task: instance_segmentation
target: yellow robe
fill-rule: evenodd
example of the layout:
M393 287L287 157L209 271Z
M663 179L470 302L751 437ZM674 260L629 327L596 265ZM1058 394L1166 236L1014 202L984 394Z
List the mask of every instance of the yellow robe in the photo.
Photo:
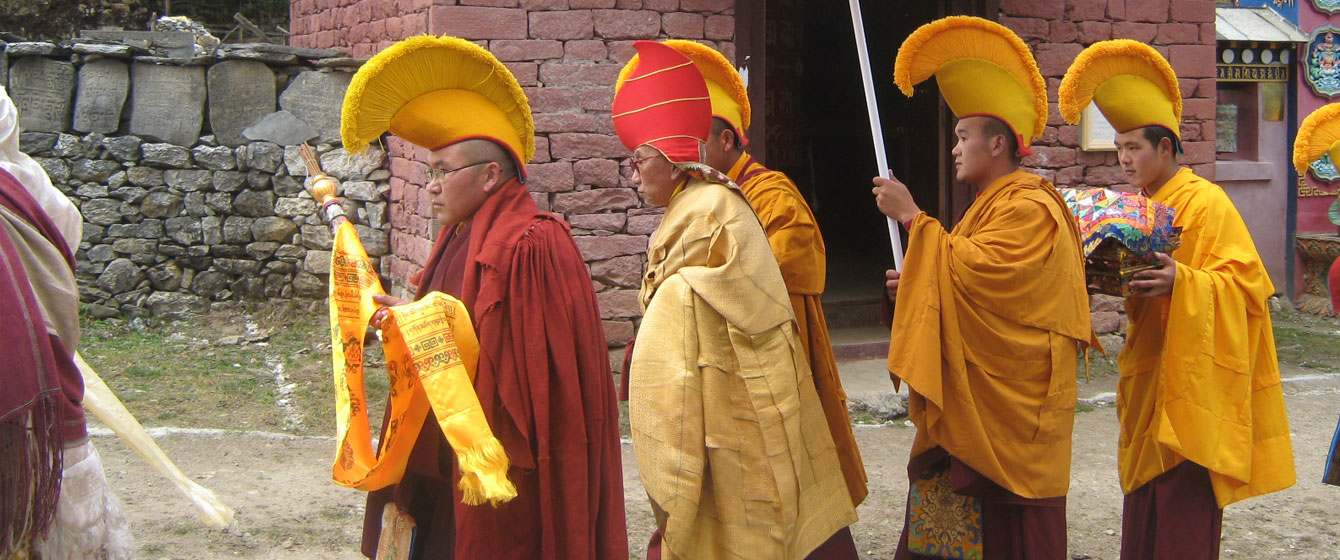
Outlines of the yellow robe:
M909 416L917 427L912 456L939 446L997 484L1022 497L1033 499L1065 496L1068 489L1076 388L1077 342L1093 341L1078 229L1053 185L1035 175L1017 170L993 182L983 190L951 233L923 212L914 218L892 326L889 368L892 375L910 385Z
M857 520L800 342L792 326L792 314L782 279L761 227L742 194L723 185L693 179L672 199L650 246L641 295L645 311L630 370L630 420L639 473L663 533L662 558L771 559L802 558L838 531Z
M1119 358L1118 414L1121 425L1119 468L1123 490L1129 494L1186 459L1208 468L1219 506L1291 486L1295 481L1293 456L1267 300L1275 292L1242 218L1221 188L1183 168L1151 198L1176 209L1175 225L1183 228L1182 246L1170 255L1178 262L1172 297L1127 299L1126 305L1130 321L1127 343Z
M738 184L761 222L779 266L795 314L798 334L804 348L829 428L837 448L843 471L853 503L859 505L868 494L867 477L852 429L851 422L820 299L826 280L826 253L822 237L813 213L794 183L783 173L766 169L749 156L742 154L727 175Z

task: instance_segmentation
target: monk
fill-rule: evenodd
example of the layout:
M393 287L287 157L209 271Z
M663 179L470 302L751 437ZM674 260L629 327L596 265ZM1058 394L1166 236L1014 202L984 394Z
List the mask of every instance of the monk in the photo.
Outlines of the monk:
M820 299L826 282L826 257L823 239L813 212L793 181L782 172L770 170L744 151L748 144L746 133L751 121L751 110L744 80L732 64L719 52L697 42L667 39L666 44L686 55L703 74L708 86L712 110L712 130L705 147L703 163L723 173L740 188L761 222L781 271L797 322L797 328L832 437L837 447L845 479L854 504L859 505L867 495L867 477L854 434Z
M1118 452L1120 481L1125 494L1121 557L1157 559L1218 559L1223 508L1232 502L1288 487L1295 482L1293 456L1267 300L1275 291L1243 221L1222 188L1179 166L1181 98L1174 70L1151 46L1131 40L1097 42L1081 53L1066 74L1060 89L1062 115L1073 122L1091 101L1114 126L1120 164L1134 190L1175 210L1174 226L1182 228L1181 246L1170 254L1156 254L1162 268L1138 273L1129 286L1137 292L1125 302L1130 321L1126 344L1119 357L1118 416L1121 430Z
M1043 178L1019 169L1020 159L1046 122L1046 90L1028 49L1010 30L978 18L957 17L930 23L913 33L898 53L895 82L910 96L912 86L934 74L942 93L957 116L953 154L957 179L975 187L978 196L951 232L918 208L905 185L896 179L874 179L876 202L882 212L907 226L909 246L897 289L888 366L894 381L909 384L909 416L917 428L908 468L911 486L907 516L895 559L930 558L947 549L974 549L989 559L1065 559L1066 555L1066 506L1076 390L1077 344L1093 340L1078 229L1057 190ZM957 511L957 520L931 513Z
M55 188L39 164L19 150L19 114L4 88L0 88L0 305L5 320L0 323L0 354L7 362L0 375L0 488L0 558L36 557L60 560L78 558L130 558L134 545L119 501L108 486L98 453L89 438L82 404L85 383L74 359L80 340L74 252L80 240L82 216L65 195Z
M733 181L698 160L711 125L704 77L679 51L658 42L638 41L638 58L630 62L617 85L612 111L616 134L632 152L631 177L649 204L667 209L652 239L640 297L644 310L640 340L631 357L629 414L639 470L658 524L648 550L649 559L706 558L858 558L846 527L856 520L855 511L793 321L785 284L759 220Z
M627 559L627 549L617 408L606 344L588 270L565 221L538 209L525 186L525 167L534 150L529 105L512 75L487 51L459 38L424 36L405 40L370 60L352 81L365 98L350 94L344 105L345 145L357 150L386 130L428 150L426 190L433 216L442 228L423 271L413 278L419 297L436 290L462 299L477 330L481 353L474 387L491 429L504 446L518 496L498 506L463 504L454 454L433 415L426 419L401 482L369 494L362 549L370 557L376 553L383 507L390 501L412 516L418 527L416 559ZM411 72L422 78L414 84L382 79L383 73ZM403 300L379 295L378 303L397 306ZM368 101L389 98L403 101L399 107Z

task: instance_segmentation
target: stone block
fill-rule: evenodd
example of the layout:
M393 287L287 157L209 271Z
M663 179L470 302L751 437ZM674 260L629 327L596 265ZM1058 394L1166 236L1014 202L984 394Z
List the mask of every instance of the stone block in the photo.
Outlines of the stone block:
M603 40L595 39L590 40L578 40L566 41L564 44L564 60L579 60L600 61L605 60L608 56L608 50Z
M569 214L567 217L568 222L575 228L596 231L606 231L616 233L621 231L626 222L627 216L623 213L615 213L584 214Z
M683 11L718 13L731 9L735 6L735 0L680 0L679 9Z
M1065 10L1065 0L1001 0L999 6L1002 15L1007 15L1017 17L1029 17L1058 20L1063 18Z
M293 235L298 231L298 227L292 220L271 216L255 219L251 227L251 237L257 241L270 241L282 243L288 243Z
M627 223L626 232L630 234L643 235L649 235L655 232L662 218L662 214L633 215L629 215Z
M567 10L565 11L548 11L530 12L529 17L529 36L536 39L575 40L593 38L593 21L592 12L588 10Z
M80 206L80 210L86 222L102 226L120 222L122 217L121 208L122 202L114 199L93 199L85 202Z
M148 191L143 188L136 186L123 186L110 191L110 196L134 205L140 203L147 197Z
M644 268L641 255L628 255L605 260L591 262L590 267L592 278L607 285L629 288L636 288L640 286Z
M203 240L203 234L201 226L200 218L192 216L182 216L180 217L168 218L165 222L165 230L168 237L183 245L192 245L201 243Z
M610 259L618 256L643 254L647 251L648 239L646 235L628 235L619 234L606 236L579 236L574 239L585 260L589 262Z
M132 184L143 186L160 186L165 184L165 182L162 170L156 168L141 166L127 168L126 172L127 180Z
M585 87L591 84L614 83L622 67L612 64L589 64L558 62L546 62L540 66L537 79L547 87L559 86L578 87ZM608 111L610 106L606 105L603 109Z
M562 159L610 158L616 159L629 157L629 152L615 136L611 135L584 133L557 133L550 135L550 151L553 158Z
M269 191L260 191L246 190L238 194L233 203L235 211L242 216L253 217L274 216L275 194Z
M609 319L639 317L642 313L639 297L639 290L611 290L596 294L597 300L601 313L602 319Z
M1129 39L1145 43L1153 43L1157 37L1158 33L1158 26L1150 23L1124 22L1113 22L1113 34L1114 38Z
M710 40L725 41L729 41L734 39L735 31L735 20L734 16L724 15L713 15L706 18L704 26L704 37Z
M610 348L626 346L633 338L635 331L632 321L626 320L603 320L602 324L607 344Z
M1216 19L1216 2L1212 0L1178 0L1170 4L1170 20L1176 22L1199 23L1213 23Z
M1050 37L1048 24L1047 20L1036 18L1025 18L1002 16L999 22L1024 40L1046 40Z
M118 258L110 262L99 276L97 282L97 286L112 294L119 294L134 289L145 276L141 268L129 259L125 258Z
M489 51L495 55L500 61L514 61L537 60L560 58L564 56L564 46L561 41L553 40L495 40L490 43ZM532 20L545 12L531 14Z
M566 214L584 214L597 213L612 210L622 210L638 206L640 199L633 189L610 188L612 189L596 189L575 192L559 193L554 196L553 211Z
M600 188L613 188L619 186L620 172L620 166L617 161L610 159L587 159L578 161L573 164L576 183L580 185L587 185Z
M273 173L277 171L284 160L284 149L275 143L267 142L254 142L248 146L247 155L247 166L251 169L262 171L266 173Z
M229 216L224 219L222 226L222 236L224 242L234 244L252 242L252 228L254 220L245 217L237 216Z
M120 164L114 161L108 160L98 160L82 159L76 161L71 168L71 174L76 180L99 183L104 182L109 178L111 174L121 169Z
M112 59L102 58L86 62L79 70L73 113L73 127L75 131L111 134L120 127L122 111L129 92L129 68L126 63Z
M661 32L661 13L649 10L593 10L594 31L598 36L608 40L643 39L656 39Z
M223 170L214 172L212 178L212 183L214 190L222 192L236 192L241 190L246 181L246 174L236 171Z
M518 8L475 7L469 6L433 5L429 8L428 25L428 33L438 35L445 34L471 40L528 39L528 23L526 11Z
M192 149L193 158L201 167L211 170L231 170L236 167L236 163L233 150L225 146L207 146L201 145Z
M17 59L9 66L8 93L14 102L19 114L19 128L24 131L35 132L64 132L71 125L72 97L75 86L75 70L72 63L38 56L30 56Z
M575 112L581 110L581 91L573 88L555 87L540 87L536 88L523 88L530 103L532 112L539 113Z
M132 136L121 136L117 137L108 137L103 139L102 144L103 148L110 154L119 161L124 162L137 162L141 156L141 147L142 141L138 137Z
M1207 45L1170 45L1168 59L1177 75L1181 78L1205 78L1215 76L1216 45L1211 44ZM1206 118L1214 118L1212 113Z
M1097 42L1107 40L1112 38L1112 23L1101 21L1085 21L1077 23L1077 37L1078 41L1087 45Z
M164 172L164 179L168 186L186 192L195 192L209 189L212 185L212 175L210 171L193 169L169 169Z
M298 74L279 97L280 108L291 113L311 126L318 134L318 141L325 143L338 143L340 139L340 109L352 75L345 72L325 72L307 71Z
M681 12L665 13L662 17L662 29L667 36L679 39L703 39L705 31L705 18L702 14Z
M298 145L317 137L319 133L309 124L288 111L278 111L264 116L253 125L243 130L242 134L246 139L270 142L285 146Z
M196 143L201 131L206 93L204 69L200 67L160 65L136 61L131 69L130 133L143 138L160 141L180 146L191 146Z
M1200 33L1198 25L1186 23L1168 23L1157 25L1157 42L1165 44L1193 44L1199 42Z
M208 107L211 127L219 143L228 146L237 146L249 140L243 135L243 131L274 111L276 100L276 82L274 72L265 63L245 60L226 60L210 67L207 73Z

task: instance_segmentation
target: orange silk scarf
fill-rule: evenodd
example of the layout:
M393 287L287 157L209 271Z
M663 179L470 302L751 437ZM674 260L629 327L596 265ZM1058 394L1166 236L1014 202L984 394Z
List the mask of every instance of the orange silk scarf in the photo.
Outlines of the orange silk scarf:
M500 442L493 436L472 385L479 357L479 345L468 311L459 300L440 292L431 292L417 302L393 307L382 322L383 344L390 381L390 419L377 452L373 448L364 387L363 348L368 322L379 307L371 296L384 293L376 272L351 223L345 222L336 229L330 273L330 305L333 367L336 396L336 458L332 468L332 479L340 485L367 491L381 489L401 480L412 448L430 409L458 458L463 503L470 505L506 502L516 496L515 487L506 477L510 462Z

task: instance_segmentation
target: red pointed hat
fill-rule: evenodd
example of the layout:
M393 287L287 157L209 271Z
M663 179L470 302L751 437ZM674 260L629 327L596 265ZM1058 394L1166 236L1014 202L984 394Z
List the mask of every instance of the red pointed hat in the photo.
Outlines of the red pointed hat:
M673 163L700 162L700 146L710 134L712 109L708 88L702 74L688 57L675 49L662 43L644 40L633 43L639 55L630 62L617 84L611 112L615 133L630 151L644 145L650 145L660 151Z

